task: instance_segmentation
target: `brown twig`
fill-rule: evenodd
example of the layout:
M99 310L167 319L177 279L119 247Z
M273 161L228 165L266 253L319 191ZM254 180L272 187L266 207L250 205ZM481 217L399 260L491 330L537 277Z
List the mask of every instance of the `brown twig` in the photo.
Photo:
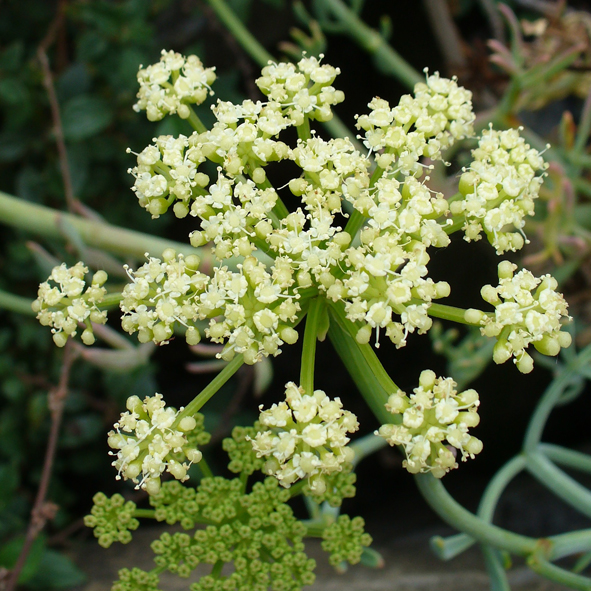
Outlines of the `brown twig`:
M59 163L64 186L64 192L68 211L84 215L83 211L78 207L78 202L74 195L71 173L69 165L61 118L60 109L53 81L53 77L46 52L55 41L58 33L64 22L66 0L60 0L57 13L49 28L47 33L39 45L37 51L37 57L40 63L43 75L43 83L47 91L58 152Z
M5 589L9 591L15 591L20 574L24 566L32 545L37 536L45 526L46 522L55 516L58 506L46 499L49 484L56 452L64 405L68 390L68 386L72 365L77 356L69 340L65 347L64 356L58 386L49 392L48 399L48 405L51 417L51 425L41 478L34 504L31 512L31 516L24 543L19 556L9 576Z

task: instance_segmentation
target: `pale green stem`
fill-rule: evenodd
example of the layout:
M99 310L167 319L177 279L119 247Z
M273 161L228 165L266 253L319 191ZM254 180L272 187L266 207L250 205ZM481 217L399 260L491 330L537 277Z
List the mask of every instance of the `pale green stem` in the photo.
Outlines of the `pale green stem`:
M300 385L307 395L312 395L314 391L314 372L316 349L316 345L320 320L324 309L324 298L316 297L310 303L307 315L302 348L301 366L300 373Z
M551 460L560 465L573 469L588 473L591 473L591 456L587 454L573 450L568 449L557 445L542 443L537 448L547 457Z
M195 130L199 133L206 133L207 129L193 109L189 105L189 110L190 114L187 120Z
M421 493L428 503L444 521L453 527L462 530L480 542L523 556L530 555L538 549L538 541L532 538L513 533L491 524L487 523L467 510L454 500L444 487L441 481L429 474L417 474L415 479Z
M211 265L212 258L208 250L194 248L189 245L122 228L100 221L87 219L26 201L0 192L0 222L50 239L66 240L66 236L62 229L63 225L73 226L85 244L117 254L143 258L146 252L159 257L165 249L172 248L178 253L199 255L206 265Z
M578 369L582 366L586 365L591 359L591 345L589 345L580 352L574 360L565 367L546 390L538 404L531 419L525 436L523 449L526 454L535 453L543 433L548 418L551 412L560 399L561 395L567 386L577 375Z
M576 574L555 565L546 560L543 556L537 554L530 557L527 562L528 566L535 572L546 578L573 589L583 591L591 591L591 578Z
M202 390L200 394L195 397L178 415L172 428L178 425L182 418L193 415L201 409L204 405L236 372L244 363L242 354L235 356L221 372Z
M208 478L212 478L214 476L212 471L205 459L202 456L202 458L197 464L203 476L204 477Z
M367 25L341 0L322 0L323 5L330 10L335 18L344 26L347 35L353 39L362 49L373 55L381 71L396 78L403 84L411 89L419 82L424 82L424 77L405 61L387 42L381 34Z
M353 465L356 466L366 457L388 445L386 440L371 433L370 433L352 442L349 447L356 453L353 460Z
M591 492L557 467L539 452L534 452L527 455L527 469L534 477L561 499L587 517L591 517Z
M481 548L485 562L485 566L490 579L490 587L491 591L511 591L505 568L497 550L491 546L483 545Z
M0 309L4 309L13 312L29 316L36 316L36 314L31 307L32 300L0 290Z
M488 485L482 497L478 511L478 516L487 522L492 522L496 506L502 494L507 486L513 479L518 474L525 468L526 462L524 455L520 455L513 458L504 465L495 475ZM476 539L464 533L463 533L444 539L437 536L431 540L431 544L438 556L444 560L448 560L458 555L466 550L475 543Z

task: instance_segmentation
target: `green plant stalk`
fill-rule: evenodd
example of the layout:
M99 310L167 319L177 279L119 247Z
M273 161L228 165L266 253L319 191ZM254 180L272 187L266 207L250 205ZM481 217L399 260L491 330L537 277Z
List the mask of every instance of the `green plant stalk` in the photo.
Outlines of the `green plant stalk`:
M341 0L321 0L325 7L331 10L336 19L344 26L347 35L353 39L362 49L373 55L381 70L385 73L394 77L411 90L418 82L424 82L424 77L408 64L387 42L382 35L367 25Z
M303 340L301 361L300 378L300 385L306 394L311 396L314 391L314 373L316 350L316 345L318 334L319 323L324 306L324 298L319 297L315 297L310 303L307 316Z
M135 509L133 513L133 517L136 518L147 518L154 519L155 517L155 510L151 509Z
M395 422L395 417L385 409L385 405L390 394L399 388L386 389L374 370L380 370L377 366L381 364L375 355L373 359L365 355L362 348L342 325L335 313L335 307L329 306L331 320L328 335L335 349L371 410L381 423L390 423Z
M189 106L189 110L190 114L187 120L195 130L199 133L203 133L207 131L207 129L193 109L193 108Z
M551 548L546 557L550 560L555 560L578 553L587 552L591 550L591 529L586 529L557 535L546 539L546 543L550 544Z
M388 444L386 440L380 437L375 436L372 432L353 441L349 446L355 453L353 461L353 466L357 466L364 458L387 446Z
M170 248L185 255L196 254L200 256L204 264L211 266L213 260L211 255L206 249L193 247L189 245L122 228L101 221L91 220L16 198L0 191L0 222L50 239L66 240L65 234L62 230L62 225L69 224L76 229L84 243L120 255L143 258L146 252L159 257L165 249Z
M529 455L536 452L548 418L551 412L559 400L564 390L571 380L576 377L578 368L587 364L591 358L591 345L589 345L579 353L573 362L569 363L553 381L547 389L536 407L527 429L523 447L525 453Z
M184 417L193 415L201 409L204 405L234 374L242 366L244 362L242 354L235 356L217 376L178 414L172 428L175 428Z
M483 554L486 569L490 579L490 587L491 591L511 591L506 572L504 566L497 550L487 545L482 545L481 549Z
M541 453L557 464L587 473L591 473L591 457L587 454L573 450L568 449L557 445L542 443L538 447Z
M433 510L447 523L453 527L465 532L481 543L503 549L522 556L531 555L538 547L538 541L532 538L507 531L497 526L487 523L467 510L454 500L439 480L429 474L418 474L414 478L421 493Z
M443 304L431 303L427 311L428 315L438 318L451 321L461 324L478 327L482 325L467 322L464 317L466 310L461 308L445 305ZM422 300L412 298L411 303L419 305L424 302ZM490 313L484 313L490 316L494 318L494 314Z
M493 520L495 508L500 498L506 487L516 475L520 473L526 466L526 460L524 455L518 455L511 459L497 472L489 483L481 499L477 513L478 517L489 523ZM461 533L444 539L437 536L431 540L431 544L439 557L448 560L462 553L474 544L476 540L471 536L465 533Z
M537 554L530 557L527 562L528 566L535 572L546 578L573 589L583 591L591 591L591 578L576 574L566 570L551 563L542 556Z
M36 314L31 307L32 300L21 296L19 296L0 290L0 309L2 309L21 314L34 317Z
M534 477L553 492L557 496L587 517L591 517L591 492L557 467L540 452L536 452L527 454L527 469Z

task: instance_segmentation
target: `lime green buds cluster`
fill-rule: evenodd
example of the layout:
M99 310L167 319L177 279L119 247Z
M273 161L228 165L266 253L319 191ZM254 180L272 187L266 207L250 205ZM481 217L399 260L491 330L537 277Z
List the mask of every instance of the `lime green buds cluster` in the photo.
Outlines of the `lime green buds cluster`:
M269 410L264 410L261 404L259 421L263 429L251 442L258 457L268 457L263 469L265 473L275 476L283 487L289 487L298 480L306 479L311 494L323 494L326 490L327 484L324 476L339 472L353 460L354 452L347 445L350 440L347 434L355 432L358 428L357 417L352 413L342 409L342 404L339 398L332 400L321 390L317 390L311 395L306 395L303 389L290 381L286 386L286 401L273 405Z
M161 393L141 400L136 396L129 397L126 404L128 410L122 414L118 422L114 424L115 430L108 433L108 445L118 451L109 453L117 457L112 464L118 471L117 479L129 479L136 483L136 488L142 488L150 494L155 494L161 489L160 475L167 470L176 480L184 481L188 479L187 472L190 465L201 461L202 453L194 444L192 433L198 426L198 420L192 416L179 417L179 412L166 406Z
M320 54L320 60L313 56L303 58L296 64L284 62L278 63L270 62L263 68L261 77L255 81L260 90L272 101L279 103L296 126L301 125L305 117L321 121L327 121L333 118L331 107L342 102L344 98L344 92L335 89L332 85L336 77L340 73L340 69L327 64L323 65L320 62L324 56Z
M158 121L168 114L175 114L184 119L189 118L191 111L189 105L194 104L198 105L204 102L208 94L212 94L211 85L216 79L215 68L205 68L198 56L192 55L185 57L180 54L172 51L162 50L162 56L159 62L144 68L140 66L137 76L140 85L140 89L137 95L138 100L134 107L135 112L146 111L147 117L150 121Z
M158 575L150 572L146 572L138 568L129 569L125 568L118 571L119 576L119 580L115 582L110 591L160 591Z
M357 479L356 475L353 471L353 464L345 464L341 471L323 476L326 484L326 489L322 494L312 491L310 485L306 483L303 489L303 494L313 498L316 503L322 503L326 502L333 507L340 507L344 499L355 497L356 491L355 483Z
M547 167L540 153L526 144L516 128L498 132L491 128L483 132L477 148L472 152L473 160L469 168L465 170L460 180L459 189L464 198L450 203L450 210L454 216L464 217L465 223L463 227L466 241L479 240L483 231L498 254L520 250L526 242L522 229L525 224L525 217L534 215L534 201L537 197L543 180L543 175L536 175L540 171L544 171Z
M567 312L568 306L562 294L556 291L559 283L549 274L538 278L525 268L516 274L517 266L509 261L502 261L498 266L499 286L485 285L481 291L482 298L495 307L494 316L472 309L466 310L465 317L468 322L482 326L481 333L489 337L496 337L497 341L493 353L493 359L498 364L503 363L512 357L518 369L523 373L530 373L533 368L533 359L526 350L530 343L541 353L545 355L556 356L562 348L568 347L572 340L570 333L561 330L563 321L571 320Z
M136 530L139 525L139 521L133 517L137 506L131 501L126 501L120 494L116 494L109 498L102 493L96 493L93 498L93 505L90 515L85 516L84 523L88 527L93 528L93 533L102 547L108 548L115 542L126 544L130 542L132 538L130 531Z
M109 277L104 271L100 270L93 275L91 283L87 288L84 278L89 270L81 261L72 267L68 268L65 263L54 267L48 280L40 284L37 298L32 304L33 311L37 312L37 318L42 325L52 327L53 339L56 345L60 347L64 347L68 339L76 335L79 323L86 325L81 337L84 344L91 345L96 341L91 323L105 324L107 320L107 311L102 311L97 307L103 300L106 294L106 290L103 286Z
M392 446L401 444L407 456L402 465L411 473L430 472L439 479L452 469L457 468L456 455L449 446L460 452L462 461L472 458L482 450L482 442L468 433L469 428L477 426L480 420L478 413L479 399L477 392L473 388L460 393L455 390L456 384L451 378L438 378L432 370L425 370L420 374L419 385L410 396L400 390L390 396L385 408L395 416L401 415L401 424L384 424L374 433L384 438Z
M329 562L334 567L338 567L342 562L347 562L353 565L360 562L364 548L369 547L372 542L372 537L364 531L365 523L362 517L356 517L352 519L347 515L340 515L336 521L324 529L323 536L322 548L330 554Z

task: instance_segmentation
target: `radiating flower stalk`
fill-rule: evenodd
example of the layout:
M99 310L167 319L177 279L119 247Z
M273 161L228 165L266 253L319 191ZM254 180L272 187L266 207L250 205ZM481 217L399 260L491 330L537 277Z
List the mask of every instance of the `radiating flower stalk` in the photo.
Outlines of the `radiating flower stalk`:
M41 322L52 327L56 344L63 345L83 325L82 341L93 344L92 324L105 322L107 304L120 299L123 329L142 341L165 345L178 333L192 346L204 338L223 346L218 356L229 364L203 392L178 411L166 405L162 396L131 397L108 439L118 476L147 491L155 511L141 514L191 529L200 522L209 526L190 535L176 533L153 544L158 568L152 574L125 570L113 589L158 588L153 576L166 568L184 577L202 561L212 565L211 573L191 589L299 589L313 580L313 566L303 551L303 535L319 533L335 564L366 557L369 540L358 520L302 525L285 503L298 493L336 505L355 492L350 436L359 429L358 421L337 395L314 388L315 344L327 334L331 317L339 316L348 339L343 346L362 356L388 400L379 402L381 426L375 433L405 453L404 467L411 473L429 473L439 479L482 450L482 442L468 431L478 425L479 396L474 390L457 391L454 379L423 370L417 388L408 396L388 376L373 351L385 337L401 349L413 333L427 334L435 316L478 327L485 336L496 339L493 357L498 364L512 358L518 370L526 374L534 368L528 346L553 357L570 344L567 306L552 276L537 277L505 260L499 264L499 286L484 286L481 296L491 309L459 309L437 302L450 295L450 284L428 277L431 253L450 244L450 234L460 230L468 243L486 237L498 254L520 250L528 240L523 232L525 218L532 215L546 166L540 153L525 143L518 130L485 129L451 199L429 188L429 161L444 160L446 148L474 135L471 93L452 80L430 73L394 106L377 97L355 121L364 150L360 152L349 138L322 139L310 125L332 119L332 108L345 98L334 84L340 70L306 55L297 64L268 62L256 83L264 97L235 104L218 100L211 108L216 122L208 130L194 109L213 93L216 74L196 57L163 51L161 61L138 71L140 87L136 108L154 122L174 113L190 122L195 131L189 136L160 136L136 155L133 190L140 204L154 219L171 211L177 218L196 217L189 241L197 249L209 243L217 263L210 272L200 268L201 258L168 249L136 269L126 268L130 281L121 294L107 294L105 272L97 271L85 292L85 265L55 267L33 306ZM242 429L224 444L237 480L212 477L200 449L208 442L200 409L243 363L253 365L299 340L298 324L305 325L300 381L285 384L285 399L263 409L255 426ZM132 514L101 496L89 521L104 545L129 538L122 530ZM298 171L284 187L273 186L274 172L284 161ZM197 489L185 485L192 463L202 467L203 478ZM269 476L248 491L247 480L256 469ZM368 389L364 394L374 409L379 394ZM232 561L235 574L222 576L222 566ZM298 141L288 143L289 128L296 128ZM291 211L285 206L296 198L302 203ZM343 547L339 538L355 540Z

